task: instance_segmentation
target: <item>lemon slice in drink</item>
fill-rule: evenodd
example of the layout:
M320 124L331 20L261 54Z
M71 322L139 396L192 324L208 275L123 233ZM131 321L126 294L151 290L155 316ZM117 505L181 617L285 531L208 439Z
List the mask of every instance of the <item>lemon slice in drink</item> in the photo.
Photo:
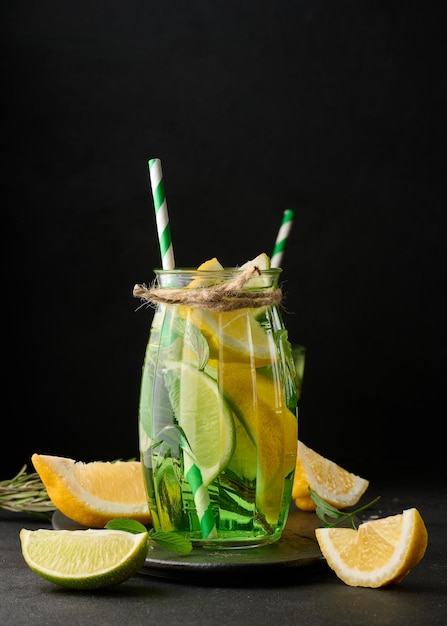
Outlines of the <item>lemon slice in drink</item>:
M188 445L202 474L202 479L205 486L209 485L220 472L226 467L234 450L235 440L234 424L231 410L226 401L221 394L215 381L205 373L186 363L171 363L165 373L166 382L171 402L177 420L186 437Z
M268 365L277 360L277 352L272 333L268 334L257 321L252 310L247 308L218 313L192 308L187 311L187 320L199 328L208 341L211 358L217 358L221 361L245 363L254 362L256 367Z
M259 315L260 310L247 308L238 310L218 313L209 310L181 307L181 314L189 322L201 330L209 344L211 356L227 362L249 362L254 360L256 367L268 365L273 361L277 360L277 352L272 335L267 333L256 319ZM263 253L242 265L240 269L255 265L261 269L268 269L270 265L270 258ZM217 272L224 269L216 257L205 262L198 267L198 271ZM196 277L187 287L195 288L213 285L212 277ZM247 283L247 287L259 287L264 285L262 277L254 277Z
M32 570L43 578L58 585L75 589L98 589L119 584L138 572L144 564L149 545L148 532L134 534L122 531L103 529L73 530L53 530L41 529L33 531L22 528L20 535L22 554L25 561Z
M285 477L292 476L296 464L297 444L297 418L287 407L283 387L275 384L273 380L257 372L250 365L232 363L230 364L220 364L219 375L219 382L233 410L245 427L250 438L256 444L258 459L256 498L257 506L270 524L277 523L283 496ZM254 402L250 389L256 389L256 402Z
M224 269L216 257L211 258L200 265L196 270L206 272L223 270ZM209 277L196 277L189 283L188 288L195 288L208 286L212 283L212 279Z
M251 266L256 266L261 270L270 269L270 259L266 253L262 253L252 259L246 262L240 266L240 269L244 269Z

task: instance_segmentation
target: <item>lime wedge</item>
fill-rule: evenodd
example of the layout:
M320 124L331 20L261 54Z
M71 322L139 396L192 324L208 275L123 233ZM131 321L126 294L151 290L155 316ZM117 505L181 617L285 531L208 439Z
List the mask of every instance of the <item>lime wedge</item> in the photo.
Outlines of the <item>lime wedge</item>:
M73 530L53 530L41 529L33 531L22 528L20 535L22 554L26 563L37 574L49 581L62 586L77 589L97 589L120 584L140 570L148 553L149 541L147 532L135 534L123 531L103 529Z
M209 485L214 479L227 465L234 450L235 440L234 426L232 412L219 390L216 382L205 373L186 363L176 363L170 364L165 373L166 384L169 391L170 400L177 420L184 434L197 466L200 468L205 486Z

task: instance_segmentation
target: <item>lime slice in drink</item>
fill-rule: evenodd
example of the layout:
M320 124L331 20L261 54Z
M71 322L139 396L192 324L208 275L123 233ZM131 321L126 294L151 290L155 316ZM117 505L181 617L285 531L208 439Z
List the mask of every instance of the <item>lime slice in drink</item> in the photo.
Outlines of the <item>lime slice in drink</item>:
M261 253L256 257L240 266L240 270L246 269L248 267L256 266L260 270L266 270L270 269L270 259L266 253ZM260 288L268 286L272 280L270 278L261 276L252 277L246 284L244 288Z
M235 440L234 424L231 410L219 390L215 380L203 372L186 363L171 362L165 373L165 379L174 413L197 465L200 469L205 486L209 485L220 472L226 467L234 450Z
M233 472L243 479L250 481L255 481L257 474L258 455L256 447L245 427L235 415L234 419L236 436L236 446L230 462L227 469Z
M53 530L41 529L33 531L22 528L20 535L22 554L25 561L31 569L45 579L59 585L76 589L97 589L120 584L140 570L148 553L149 541L147 532L135 534L122 531L103 529L73 530Z

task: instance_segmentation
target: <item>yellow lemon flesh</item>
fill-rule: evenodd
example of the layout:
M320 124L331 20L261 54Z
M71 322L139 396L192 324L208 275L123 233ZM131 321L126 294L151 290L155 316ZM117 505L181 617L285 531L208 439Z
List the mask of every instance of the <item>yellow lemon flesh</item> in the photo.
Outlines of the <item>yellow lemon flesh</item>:
M355 474L350 472L306 446L303 442L299 441L297 455L292 495L297 507L303 510L312 511L317 508L310 496L309 486L323 499L337 508L342 509L357 503L368 488L369 481Z
M405 510L400 514L365 522L356 530L349 528L320 528L315 531L320 548L329 565L340 579L350 586L370 587L375 588L398 583L419 563L425 553L428 541L428 534L423 519L416 508Z
M255 317L254 310L246 308L225 312L215 312L181 306L181 314L188 324L196 326L203 334L208 342L210 359L205 370L216 382L235 414L234 425L236 443L228 467L252 481L256 477L256 506L269 524L277 524L284 495L285 478L292 478L295 467L297 448L297 416L288 409L278 367L278 351L272 333L265 330ZM216 279L220 280L218 271L224 269L215 257L199 266L198 270L210 271L208 275L196 277L187 287L195 288L217 284L210 275L213 270L217 272ZM264 253L240 267L255 265L261 269L270 269L270 258ZM272 379L256 371L256 367L271 366L276 378ZM261 277L251 278L250 287L262 287L264 282L251 283Z
M209 344L211 358L216 358L222 361L233 362L253 362L256 367L268 365L277 360L277 353L272 334L265 331L258 321L259 311L247 308L224 312L213 312L209 310L190 308L182 306L180 309L182 317L195 326L203 333ZM203 277L199 276L192 280L187 288L196 288L210 286L217 280L208 274ZM224 269L216 257L205 262L198 267L198 271L209 272L218 271ZM256 265L261 269L268 269L270 265L269 257L263 252L261 255L243 265L241 269L251 265ZM259 287L262 283L252 283L263 277L255 277L250 280L248 287Z
M259 373L248 365L237 363L224 364L220 363L218 372L219 384L231 406L257 448L257 472L256 499L257 507L264 515L269 523L273 524L277 522L283 496L285 478L292 475L295 467L297 448L297 418L287 407L282 385Z
M103 528L110 520L120 517L132 518L148 525L151 520L148 507L141 464L136 461L119 461L114 463L98 461L88 463L78 462L70 458L34 453L31 460L45 487L51 502L66 516L82 525L98 528Z
M268 365L277 360L277 351L272 334L265 331L256 319L252 309L239 309L235 311L219 312L189 308L186 319L200 330L208 341L210 352L210 357L226 362L253 363L256 368Z

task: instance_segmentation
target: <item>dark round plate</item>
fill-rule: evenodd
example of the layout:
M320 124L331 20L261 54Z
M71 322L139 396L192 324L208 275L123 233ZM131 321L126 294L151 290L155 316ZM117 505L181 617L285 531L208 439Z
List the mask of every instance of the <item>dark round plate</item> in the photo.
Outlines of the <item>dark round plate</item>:
M324 561L314 534L314 529L320 525L316 514L297 511L291 511L286 527L280 540L275 543L263 547L223 549L195 548L187 555L180 555L153 543L141 573L152 576L177 580L198 581L212 583L218 579L234 582L242 580L253 581L252 576L259 580L265 572L271 585L273 575L289 574L291 569L314 566ZM53 514L53 529L74 529L82 527L68 518L58 511Z

